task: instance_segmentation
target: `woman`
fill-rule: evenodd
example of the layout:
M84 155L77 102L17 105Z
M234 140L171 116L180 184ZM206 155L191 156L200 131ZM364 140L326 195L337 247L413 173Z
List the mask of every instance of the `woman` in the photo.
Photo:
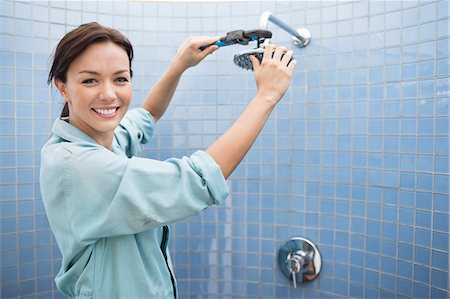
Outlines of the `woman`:
M287 90L296 64L295 60L289 63L292 53L284 48L268 45L262 63L252 57L257 88L257 94L229 130L207 149L197 151L189 157L159 161L139 157L141 153L140 145L145 143L152 137L155 124L165 112L172 98L179 80L184 71L198 63L219 48L211 45L201 52L200 47L214 43L219 38L209 37L188 38L181 46L166 71L145 100L142 108L128 110L132 91L131 87L133 50L129 40L116 30L94 23L82 25L65 35L56 48L48 81L54 83L65 101L63 112L53 125L51 137L42 150L41 167L41 192L49 221L62 254L62 266L55 280L58 288L70 298L177 298L177 288L167 247L168 224L198 213L208 207L219 203L227 197L228 191L225 180L232 172L252 145L272 110Z

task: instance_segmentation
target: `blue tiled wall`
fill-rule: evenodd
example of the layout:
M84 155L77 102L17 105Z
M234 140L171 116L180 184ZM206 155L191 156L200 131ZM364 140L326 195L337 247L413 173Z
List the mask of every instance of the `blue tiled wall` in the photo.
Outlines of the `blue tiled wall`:
M449 93L449 1L359 1L351 2L311 1L174 3L170 2L145 2L9 1L0 2L0 262L1 298L61 298L52 281L59 268L60 256L48 225L39 192L39 150L49 136L50 126L62 107L61 100L46 84L49 54L63 34L81 23L95 20L123 31L135 44L134 105L139 106L148 90L166 68L178 45L189 35L220 35L235 29L254 29L258 27L260 14L267 9L295 28L305 26L312 32L313 40L306 49L293 48L288 35L269 22L273 42L294 49L298 64L291 87L272 115L255 145L229 180L232 195L224 205L172 226L171 248L182 298L395 298L449 298L449 167ZM239 69L232 64L232 56L247 47L233 46L220 49L200 65L185 74L171 107L159 124L156 139L145 150L148 157L161 159L188 154L197 149L206 147L225 131L250 100L256 89L251 73ZM321 251L323 266L319 279L294 289L277 268L275 256L281 243L290 236L303 236L313 241Z

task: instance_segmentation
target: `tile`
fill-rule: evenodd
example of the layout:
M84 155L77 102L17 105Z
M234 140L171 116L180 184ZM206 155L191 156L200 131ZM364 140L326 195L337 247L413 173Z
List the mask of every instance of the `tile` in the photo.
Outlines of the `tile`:
M449 141L448 136L448 3L444 1L367 3L293 2L284 6L271 2L256 3L290 21L294 15L299 25L305 23L313 33L313 43L305 49L294 49L298 63L291 89L272 115L253 148L231 178L232 199L223 205L176 226L173 244L181 293L193 297L206 296L205 291L224 294L224 298L243 296L291 298L302 297L445 297L448 284ZM48 54L58 38L76 24L94 19L126 31L136 46L134 96L138 106L149 83L153 84L173 54L174 40L181 40L188 34L212 34L229 30L230 24L245 27L258 19L256 14L248 16L249 3L205 3L189 4L116 2L109 6L102 3L26 3L6 1L1 12L0 42L0 135L2 139L0 146L0 219L7 230L2 236L2 259L14 260L2 267L2 277L12 277L2 283L2 292L13 297L52 296L53 284L49 273L58 271L60 257L52 239L42 205L38 207L39 192L37 179L40 147L46 142L53 117L59 113L61 99L50 91L46 84ZM241 74L229 61L235 50L230 47L220 50L185 77L165 118L158 126L157 142L145 148L146 155L161 157L185 154L186 149L208 146L230 126L256 89L251 74ZM277 248L276 240L288 238L291 234L301 234L318 240L325 256L336 257L324 264L319 291L316 283L294 291L285 287L287 280L273 269L273 253ZM205 252L217 246L227 248L223 254L204 256ZM271 24L277 40L284 42L285 35ZM223 263L223 270L203 266L203 263ZM145 56L149 50L155 51L154 58ZM342 272L349 278L345 280L336 274ZM182 251L188 243L193 251ZM220 279L211 285L211 277ZM223 225L213 225L218 219ZM217 240L221 234L229 234Z

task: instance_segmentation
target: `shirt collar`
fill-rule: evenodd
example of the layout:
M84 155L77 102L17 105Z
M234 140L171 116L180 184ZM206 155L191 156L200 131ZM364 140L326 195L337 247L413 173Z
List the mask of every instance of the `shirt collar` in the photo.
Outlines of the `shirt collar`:
M96 141L92 138L82 131L61 118L59 118L55 120L55 121L52 128L52 132L54 135L63 139L70 142L83 142L96 143Z
M58 117L53 124L52 131L53 135L69 142L93 143L100 146L95 140L85 133L65 120ZM113 139L112 151L117 154L124 155L124 154L117 142L116 135Z

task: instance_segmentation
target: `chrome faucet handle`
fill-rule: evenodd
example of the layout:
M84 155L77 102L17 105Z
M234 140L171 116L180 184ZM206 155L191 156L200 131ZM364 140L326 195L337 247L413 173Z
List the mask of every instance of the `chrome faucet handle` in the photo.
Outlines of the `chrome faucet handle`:
M297 288L296 281L296 272L292 271L291 274L292 272L292 280L294 288Z
M297 273L301 272L302 274L305 270L304 268L307 263L305 260L306 260L307 255L304 251L300 250L296 252L291 252L288 256L288 258L287 263L288 263L287 267L290 267L292 275L292 279L294 287L295 288L297 287L296 278Z
M298 256L294 254L294 256L289 259L291 270L291 271L296 273L300 271L304 263L304 259L302 257L298 257Z
M302 268L304 264L304 258L294 253L287 261L288 265L289 268L290 266L292 276L292 280L294 288L298 287L297 286L296 281L296 274L301 271Z
M287 278L292 280L294 288L296 288L298 283L306 282L315 279L319 273L321 268L321 257L319 252L315 245L307 239L296 237L297 238L292 238L284 243L280 248L278 254L278 262L280 269Z

